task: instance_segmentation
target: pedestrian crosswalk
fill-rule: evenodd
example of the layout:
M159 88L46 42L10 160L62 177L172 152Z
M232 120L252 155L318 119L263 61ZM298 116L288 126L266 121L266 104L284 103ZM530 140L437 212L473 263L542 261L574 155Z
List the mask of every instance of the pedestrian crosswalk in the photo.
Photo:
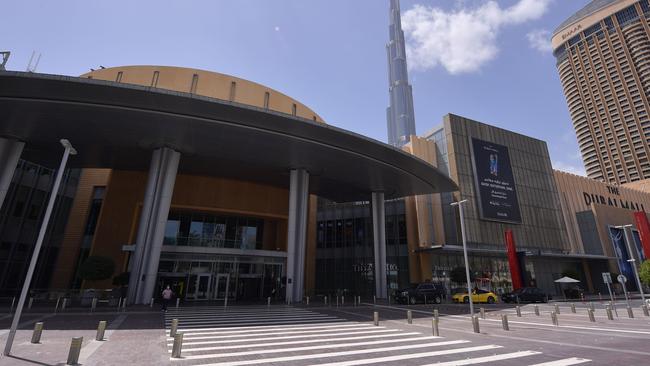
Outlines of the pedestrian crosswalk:
M172 366L198 365L207 366L279 365L286 364L299 366L308 365L346 366L359 365L402 365L435 366L487 364L499 365L508 360L517 365L527 365L567 366L581 364L591 361L578 358L550 359L541 352L529 350L510 352L504 351L504 346L493 344L475 344L468 340L434 337L420 332L372 325L372 323L356 322L306 309L287 306L213 307L206 306L172 309L165 314L168 348L172 350L173 338L169 337L169 329L173 318L179 319L178 332L183 332L182 358L172 358Z

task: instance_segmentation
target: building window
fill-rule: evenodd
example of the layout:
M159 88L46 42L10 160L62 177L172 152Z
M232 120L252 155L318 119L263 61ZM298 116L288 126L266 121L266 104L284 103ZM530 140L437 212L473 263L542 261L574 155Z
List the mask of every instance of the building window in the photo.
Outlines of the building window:
M263 104L265 109L269 109L269 104L270 94L269 92L265 92L264 97L264 104Z
M294 104L292 104L292 113L290 113L294 116L298 115L297 114L297 106L294 102Z
M198 78L199 78L198 74L194 74L192 78L192 81L190 89L190 93L195 94L196 92L197 87L198 83Z
M121 71L117 73L116 80L114 81L118 82L121 82L123 74L123 72Z
M159 76L159 71L154 71L151 83L151 87L157 87Z
M234 81L232 82L231 83L230 90L229 101L233 102L234 100L235 102L236 92L236 82Z
M620 27L622 27L628 23L629 23L638 19L638 15L636 9L634 5L633 5L620 11L615 14L616 17Z

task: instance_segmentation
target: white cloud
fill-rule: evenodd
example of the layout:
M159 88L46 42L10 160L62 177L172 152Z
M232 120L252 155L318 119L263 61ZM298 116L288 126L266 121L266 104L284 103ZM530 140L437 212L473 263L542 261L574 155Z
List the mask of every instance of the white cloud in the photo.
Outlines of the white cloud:
M560 161L553 161L552 164L553 168L559 170L575 174L577 175L586 176L586 172L583 166L582 165L578 165L567 163Z
M539 51L543 53L548 53L552 52L552 47L550 39L552 34L547 30L534 30L526 34L526 36L529 42L530 47Z
M407 53L410 68L417 70L426 70L441 65L451 74L457 74L477 71L484 64L495 58L498 53L497 38L503 26L516 25L540 18L547 10L552 0L518 0L516 4L502 9L496 1L491 0L471 8L462 1L456 9L449 11L429 6L417 5L402 14L402 23L407 41Z

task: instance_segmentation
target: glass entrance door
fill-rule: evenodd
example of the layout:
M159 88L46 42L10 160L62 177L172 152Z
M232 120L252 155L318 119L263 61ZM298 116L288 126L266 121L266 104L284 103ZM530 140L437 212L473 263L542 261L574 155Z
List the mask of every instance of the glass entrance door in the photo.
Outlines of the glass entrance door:
M197 300L208 300L210 297L210 285L212 274L198 274L196 281L196 289L194 298Z
M225 299L227 292L234 290L229 288L230 274L218 274L216 275L215 298L217 300L221 300Z

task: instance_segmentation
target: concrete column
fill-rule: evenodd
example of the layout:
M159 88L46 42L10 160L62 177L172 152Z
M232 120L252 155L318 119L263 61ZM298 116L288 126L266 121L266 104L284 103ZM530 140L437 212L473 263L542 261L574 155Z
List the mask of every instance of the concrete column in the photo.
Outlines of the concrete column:
M307 226L309 191L309 175L307 171L303 169L293 169L290 173L289 211L287 239L287 271L286 300L292 302L299 302L302 300L304 288L304 270L306 246Z
M0 208L1 208L13 177L16 167L24 147L24 142L13 139L3 138L0 137Z
M377 298L384 299L388 297L387 286L386 257L385 219L385 211L384 192L372 192L372 198L371 205L373 224L374 255L375 293Z
M164 232L169 212L180 157L180 153L167 147L157 149L153 152L138 229L135 248L131 262L131 274L129 282L129 302L139 304L148 303L152 297L156 282L159 260L164 238Z

